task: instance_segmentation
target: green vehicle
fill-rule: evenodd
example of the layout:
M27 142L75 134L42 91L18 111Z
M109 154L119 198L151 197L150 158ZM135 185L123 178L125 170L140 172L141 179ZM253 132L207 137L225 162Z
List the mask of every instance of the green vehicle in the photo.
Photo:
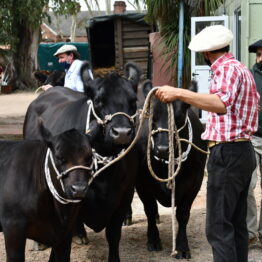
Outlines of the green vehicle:
M53 55L57 50L58 49L65 44L71 44L76 46L78 51L80 54L80 59L83 60L90 60L89 49L89 44L80 42L76 43L69 42L61 42L57 43L43 43L39 44L38 52L37 56L38 60L38 69L41 70L53 71L54 70L63 70L60 66L58 62L58 59Z

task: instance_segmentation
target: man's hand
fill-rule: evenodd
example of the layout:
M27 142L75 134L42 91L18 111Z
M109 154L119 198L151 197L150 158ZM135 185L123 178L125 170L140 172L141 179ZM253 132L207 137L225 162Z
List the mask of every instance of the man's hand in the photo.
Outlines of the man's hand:
M48 84L47 85L43 85L41 86L42 90L47 91L48 89L54 87L52 85Z
M172 102L178 99L179 99L180 94L182 90L180 88L176 88L171 86L166 85L157 89L155 96L162 102L169 103L167 102Z

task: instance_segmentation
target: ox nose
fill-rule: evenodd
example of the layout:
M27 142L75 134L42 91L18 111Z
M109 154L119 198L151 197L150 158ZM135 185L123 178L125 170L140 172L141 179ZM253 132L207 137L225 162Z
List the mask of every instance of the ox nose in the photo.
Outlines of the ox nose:
M128 143L130 143L132 135L132 130L131 128L123 127L112 127L110 131L110 135L113 139L116 144L124 145Z
M84 198L87 192L88 187L87 185L79 184L75 184L71 186L70 189L72 193L73 198Z
M168 158L169 148L168 146L162 145L158 145L160 146L156 146L156 156L160 157L158 158L166 159Z

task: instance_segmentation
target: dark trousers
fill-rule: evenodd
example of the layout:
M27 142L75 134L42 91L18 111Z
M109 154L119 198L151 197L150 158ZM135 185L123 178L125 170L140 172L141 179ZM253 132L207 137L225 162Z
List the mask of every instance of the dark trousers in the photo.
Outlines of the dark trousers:
M255 154L251 142L231 142L216 145L210 149L210 154L208 164L207 201L206 232L208 241L212 247L214 262L248 262L248 234L246 222L247 206L247 195L252 173L256 166Z

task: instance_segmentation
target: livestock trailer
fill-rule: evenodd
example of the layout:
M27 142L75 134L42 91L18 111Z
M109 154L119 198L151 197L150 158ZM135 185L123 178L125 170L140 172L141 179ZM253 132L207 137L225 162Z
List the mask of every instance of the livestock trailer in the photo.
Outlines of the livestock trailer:
M149 41L149 34L152 30L150 25L145 22L144 18L145 14L141 13L128 13L126 14L117 14L95 17L88 20L87 30L89 45L91 65L95 73L97 69L105 69L107 68L121 72L123 69L126 63L131 61L137 63L142 68L144 76L149 77Z

